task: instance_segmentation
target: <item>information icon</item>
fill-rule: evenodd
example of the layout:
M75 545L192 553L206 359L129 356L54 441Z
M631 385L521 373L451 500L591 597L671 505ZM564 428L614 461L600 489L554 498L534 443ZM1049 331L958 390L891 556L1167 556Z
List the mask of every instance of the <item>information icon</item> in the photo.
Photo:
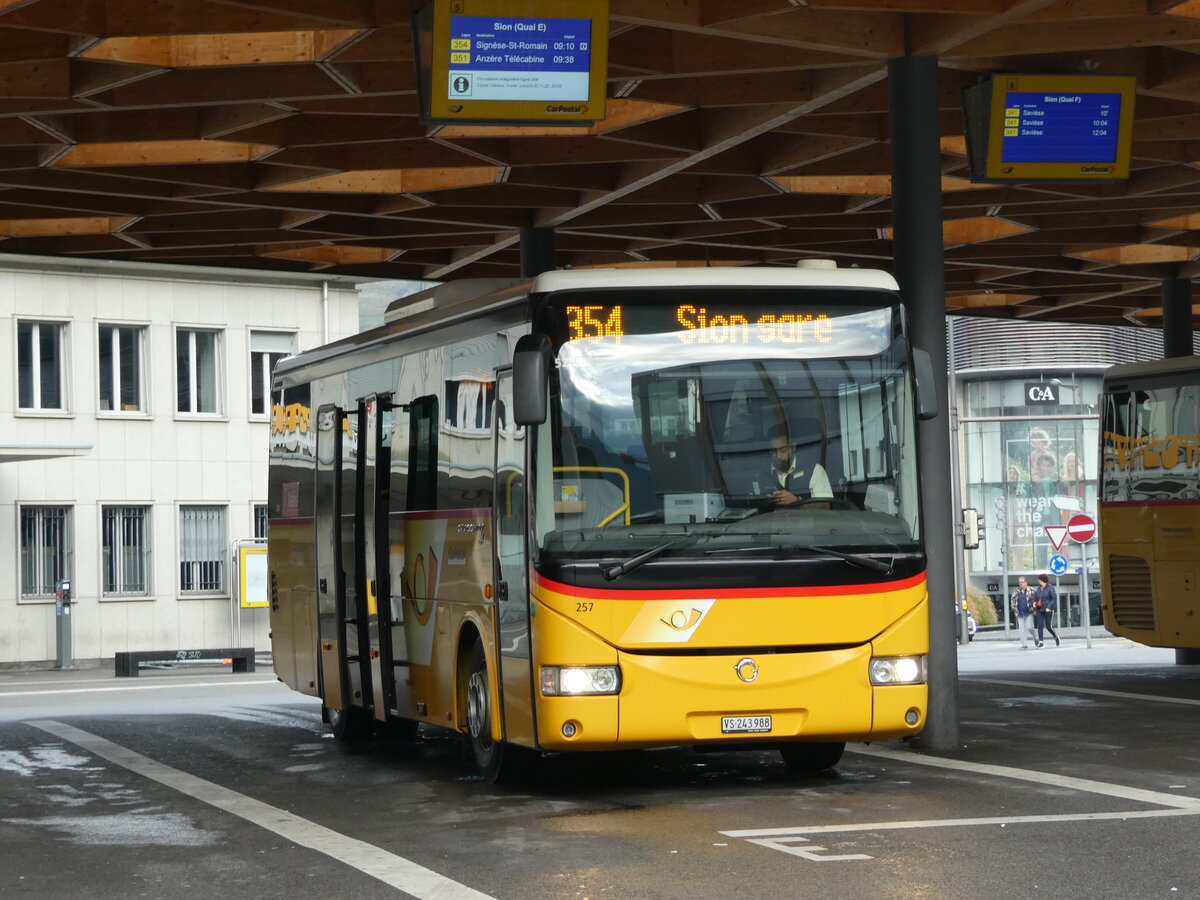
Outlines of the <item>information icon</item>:
M1059 553L1050 558L1049 563L1049 567L1051 572L1056 575L1063 575L1068 571L1069 565L1067 558Z

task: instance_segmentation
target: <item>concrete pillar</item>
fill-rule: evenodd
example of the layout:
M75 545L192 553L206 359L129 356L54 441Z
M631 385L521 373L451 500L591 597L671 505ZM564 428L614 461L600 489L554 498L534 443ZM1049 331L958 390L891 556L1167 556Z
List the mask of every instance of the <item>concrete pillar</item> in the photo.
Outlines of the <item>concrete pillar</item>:
M959 744L957 647L955 635L958 620L953 554L962 552L956 540L948 472L952 472L948 405L943 231L942 226L938 68L936 56L907 56L889 61L890 127L895 272L905 303L913 346L927 351L931 358L939 407L938 416L920 422L918 433L924 517L924 539L928 556L927 576L930 599L929 717L918 742L929 749L948 750Z
M1190 279L1176 278L1163 279L1161 292L1163 309L1162 327L1163 333L1163 358L1181 357L1193 355L1192 283Z
M520 278L533 278L542 273L555 269L555 233L553 228L537 227L525 227L520 230Z

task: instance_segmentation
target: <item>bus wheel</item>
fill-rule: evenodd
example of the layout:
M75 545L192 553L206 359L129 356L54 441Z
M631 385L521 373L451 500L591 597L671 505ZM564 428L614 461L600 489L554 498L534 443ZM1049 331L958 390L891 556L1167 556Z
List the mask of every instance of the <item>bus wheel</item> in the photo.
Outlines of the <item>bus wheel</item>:
M360 741L368 739L371 735L373 730L373 720L366 710L351 705L340 709L325 708L323 712L324 716L331 726L331 730L335 738L340 741Z
M511 780L519 774L521 749L495 740L492 735L492 716L489 674L483 644L477 640L472 649L471 669L467 687L467 706L469 739L473 757L479 773L490 783L500 783Z
M845 749L845 742L831 742L827 743L792 743L780 748L781 755L785 763L792 771L804 774L814 774L833 768L840 761Z
M1200 665L1200 649L1196 648L1175 648L1175 663L1178 665Z

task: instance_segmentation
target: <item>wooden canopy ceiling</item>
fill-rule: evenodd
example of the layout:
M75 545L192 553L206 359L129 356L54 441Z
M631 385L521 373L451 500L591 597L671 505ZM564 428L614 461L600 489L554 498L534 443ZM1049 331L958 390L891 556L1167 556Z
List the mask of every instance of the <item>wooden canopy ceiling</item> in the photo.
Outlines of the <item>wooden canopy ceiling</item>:
M611 0L608 119L589 130L423 126L418 122L410 13L425 0L0 0L0 252L296 269L407 279L519 275L519 228L554 227L559 265L779 264L817 255L864 266L892 268L887 60L910 52L940 59L947 306L969 314L1112 323L1159 322L1162 278L1192 278L1200 265L1200 0ZM1109 185L983 186L968 182L959 89L992 71L1133 74L1139 78L1131 178Z

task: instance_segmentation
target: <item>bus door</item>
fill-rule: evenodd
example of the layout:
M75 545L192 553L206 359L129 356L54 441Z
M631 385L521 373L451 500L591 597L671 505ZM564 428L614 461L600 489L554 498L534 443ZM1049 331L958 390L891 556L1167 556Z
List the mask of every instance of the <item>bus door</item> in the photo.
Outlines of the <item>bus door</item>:
M495 477L493 529L495 553L495 608L497 659L502 689L505 740L532 747L535 741L530 644L528 568L526 548L526 429L516 426L512 419L512 398L513 390L511 370L498 371L495 414L493 420L495 455Z
M360 557L355 566L359 576L356 592L363 608L359 612L360 635L365 629L375 719L386 722L389 710L395 709L395 684L391 669L391 608L389 562L390 545L389 532L390 467L392 424L391 395L373 395L359 401L358 421L363 424L360 434L356 484L360 500L356 505L353 526L358 539L354 543Z
M375 503L367 507L367 470L374 470L374 452L373 430L367 430L367 399L363 399L352 412L330 404L318 409L315 524L318 586L318 625L322 698L339 737L360 736L373 714L375 695L373 688L371 626L368 580L374 581L374 564L368 568L368 548L363 537L374 528L364 528L366 514L374 517Z
M348 707L358 685L347 680L345 659L348 651L344 627L347 582L346 563L354 560L344 560L342 525L344 483L343 479L345 411L333 405L323 405L317 411L316 474L314 512L316 539L317 596L318 615L319 669L323 706L329 710L342 710Z

